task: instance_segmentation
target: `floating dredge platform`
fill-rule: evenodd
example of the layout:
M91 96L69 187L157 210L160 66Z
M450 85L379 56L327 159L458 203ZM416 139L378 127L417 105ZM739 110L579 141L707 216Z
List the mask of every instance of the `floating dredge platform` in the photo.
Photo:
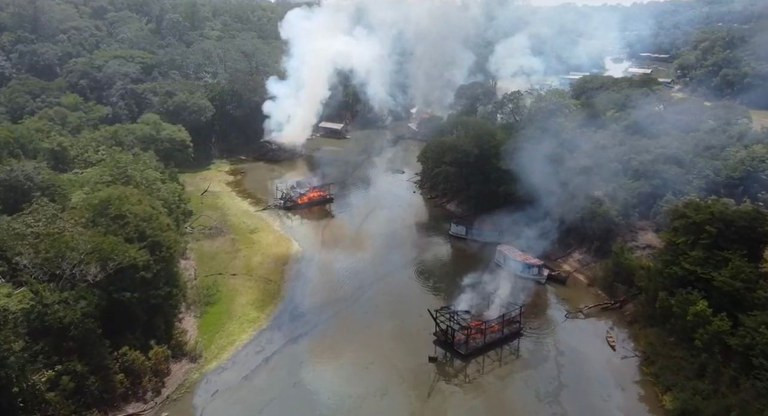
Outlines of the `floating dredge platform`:
M522 306L513 305L507 308L508 311L492 319L484 320L475 318L470 311L462 310L457 310L450 306L445 306L438 309L428 311L435 324L434 336L436 345L442 349L465 358L476 356L496 347L522 334Z
M280 185L276 187L276 196L274 207L285 210L298 210L317 206L326 205L334 202L334 196L331 190L332 183L326 184L310 186L305 186L299 183L290 186L281 188Z

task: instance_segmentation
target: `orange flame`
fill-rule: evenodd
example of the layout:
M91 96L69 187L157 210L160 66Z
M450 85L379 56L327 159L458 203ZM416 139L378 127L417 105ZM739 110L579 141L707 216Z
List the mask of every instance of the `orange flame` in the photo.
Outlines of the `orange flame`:
M305 204L310 202L324 199L329 198L329 193L323 189L313 188L308 191L297 198L297 203L301 204Z
M461 343L468 337L471 342L480 342L488 335L492 336L503 331L504 327L511 328L515 321L511 318L505 320L502 326L502 322L496 322L492 324L486 325L484 321L477 320L469 323L469 330L466 335L462 334L456 334L456 342Z

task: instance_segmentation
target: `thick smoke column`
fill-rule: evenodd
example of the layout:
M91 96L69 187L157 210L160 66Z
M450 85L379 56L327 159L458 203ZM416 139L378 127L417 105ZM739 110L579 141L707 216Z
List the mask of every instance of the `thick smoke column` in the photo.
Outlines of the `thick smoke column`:
M485 319L492 319L507 311L510 304L520 305L525 303L532 292L535 282L513 277L505 270L496 267L492 267L484 272L471 273L463 278L461 293L453 304L457 310L466 310L483 315Z
M585 67L621 50L623 46L617 18L610 10L595 14L573 5L565 6L563 10L533 7L543 0L528 2L513 0L327 0L318 5L300 7L290 11L280 25L281 36L287 43L287 53L283 60L284 78L271 77L266 84L270 98L262 107L268 118L265 123L268 139L291 145L300 145L306 140L321 113L338 73L347 72L374 108L380 112L417 106L439 113L447 110L459 85L476 79L495 78L503 88L524 88L553 79L564 71Z
M271 140L296 145L304 142L320 114L339 71L348 71L374 108L382 112L406 103L437 109L446 108L452 99L454 90L469 77L469 70L475 59L468 43L478 25L481 9L479 4L432 0L419 1L401 0L328 0L317 6L296 8L287 14L280 27L281 36L288 42L288 51L283 63L287 78L271 77L266 84L271 98L262 106L268 118L265 126Z
M288 78L284 80L272 76L267 83L267 89L274 98L266 102L262 108L269 118L266 126L270 132L278 134L277 139L289 144L300 144L308 137L325 101L330 95L329 87L337 70L346 69L380 83L387 74L381 65L387 58L381 44L364 29L353 24L352 15L347 9L334 3L317 8L301 7L290 12L281 24L280 34L290 44L288 54L284 59L284 65Z

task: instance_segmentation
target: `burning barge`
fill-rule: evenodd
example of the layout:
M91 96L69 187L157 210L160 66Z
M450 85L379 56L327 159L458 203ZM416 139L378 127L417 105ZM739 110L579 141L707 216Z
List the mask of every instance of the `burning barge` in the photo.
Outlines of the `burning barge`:
M285 210L298 210L317 206L326 205L334 202L334 196L331 189L332 183L311 186L303 185L300 181L288 187L284 187L276 186L276 195L274 207Z
M436 345L447 352L454 353L463 358L469 358L481 354L521 335L523 329L522 316L523 306L514 305L509 307L507 312L488 320L479 319L466 310L457 310L450 306L446 306L433 310L428 311L435 324L434 336Z

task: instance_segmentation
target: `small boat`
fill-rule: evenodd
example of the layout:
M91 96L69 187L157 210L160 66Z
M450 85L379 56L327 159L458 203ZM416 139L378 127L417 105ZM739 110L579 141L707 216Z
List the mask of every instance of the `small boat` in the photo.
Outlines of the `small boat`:
M501 243L504 239L504 235L502 231L487 224L484 226L480 226L473 221L461 220L455 220L451 222L448 232L451 236L464 239L487 243Z
M613 351L616 351L616 339L612 333L606 330L606 334L605 338L608 345Z
M521 251L516 248L509 245L498 245L494 259L498 266L518 277L524 279L532 280L543 285L546 282L549 271L544 265L543 261Z

